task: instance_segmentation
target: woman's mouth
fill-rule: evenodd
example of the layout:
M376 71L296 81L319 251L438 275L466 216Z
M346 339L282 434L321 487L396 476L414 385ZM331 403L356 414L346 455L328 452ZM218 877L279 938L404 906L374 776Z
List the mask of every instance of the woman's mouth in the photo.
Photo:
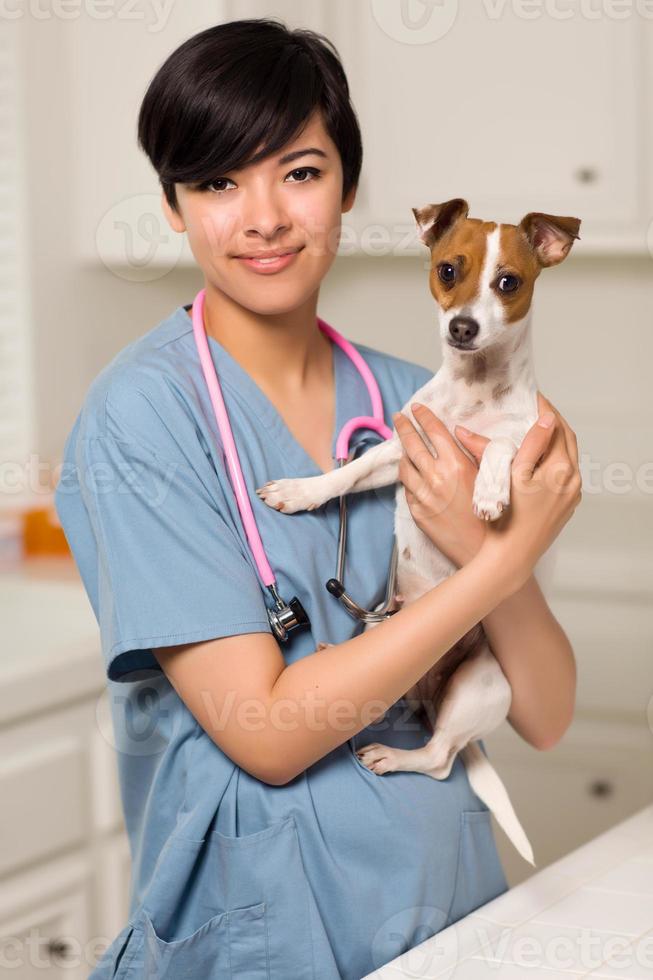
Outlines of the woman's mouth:
M259 258L237 257L239 261L254 271L260 274L272 274L281 271L290 265L295 259L304 246L299 250L278 256L266 258Z

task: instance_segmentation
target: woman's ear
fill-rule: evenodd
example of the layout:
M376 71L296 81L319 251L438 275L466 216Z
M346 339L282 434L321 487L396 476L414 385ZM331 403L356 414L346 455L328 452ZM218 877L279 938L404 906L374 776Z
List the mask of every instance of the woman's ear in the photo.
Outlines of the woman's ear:
M186 227L180 212L173 209L170 205L164 192L162 190L161 204L164 215L170 226L173 230L179 233L186 231Z
M352 187L349 191L347 195L343 200L341 208L342 214L350 211L354 204L357 190L357 185Z

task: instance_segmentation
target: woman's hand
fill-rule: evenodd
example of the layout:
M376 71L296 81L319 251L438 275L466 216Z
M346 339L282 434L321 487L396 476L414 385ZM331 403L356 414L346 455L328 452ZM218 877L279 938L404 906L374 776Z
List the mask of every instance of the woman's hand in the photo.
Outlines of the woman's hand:
M417 525L458 568L470 561L482 546L486 535L486 523L475 516L472 507L473 489L482 453L489 440L478 434L465 435L456 428L456 436L475 459L470 459L458 445L446 426L427 406L416 403L411 408L416 419L437 453L437 457L433 456L419 432L407 416L399 412L392 418L405 451L399 465L399 477L405 488L406 499L413 519Z
M460 426L455 426L456 437L468 453L462 451L442 421L427 407L417 403L413 409L414 416L438 455L433 456L420 433L405 415L398 413L392 418L405 450L399 465L399 477L405 488L406 498L413 521L458 568L470 561L485 543L489 526L494 531L512 524L511 538L525 538L528 518L520 519L525 508L531 513L531 502L524 504L523 498L528 489L525 484L530 471L530 489L534 490L542 480L550 491L557 476L567 482L567 496L558 500L555 537L580 501L582 482L578 466L578 452L575 434L550 402L537 391L539 416L548 411L554 413L554 425L550 430L535 424L526 435L512 465L511 476L511 505L505 515L491 524L475 517L472 506L474 484L483 452L490 440L477 433L469 432ZM553 538L532 559L533 547L541 547L542 539L532 538L530 548L519 550L527 564L534 565ZM515 469L524 473L516 492L519 501L513 502ZM547 455L547 463L540 459L548 447L553 455L552 461ZM534 472L538 474L537 482L532 480Z
M483 549L492 549L497 561L514 564L523 585L540 557L548 548L572 515L582 498L582 478L578 464L578 449L576 436L565 420L549 401L537 391L539 419L526 434L512 462L511 477L510 507L497 521L488 523ZM553 414L552 424L547 429L539 424L545 412Z

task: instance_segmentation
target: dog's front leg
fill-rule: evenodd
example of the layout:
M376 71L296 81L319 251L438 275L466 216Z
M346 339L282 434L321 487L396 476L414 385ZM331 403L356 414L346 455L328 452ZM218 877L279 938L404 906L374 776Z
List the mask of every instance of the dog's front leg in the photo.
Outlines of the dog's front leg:
M269 506L286 513L315 509L334 497L340 496L349 492L357 492L397 483L399 464L403 449L399 436L394 432L392 437L364 452L361 456L322 475L298 479L280 479L269 482L255 491Z
M473 511L477 517L487 520L496 520L510 503L511 465L519 445L512 437L500 436L490 440L483 453L475 482L473 496Z

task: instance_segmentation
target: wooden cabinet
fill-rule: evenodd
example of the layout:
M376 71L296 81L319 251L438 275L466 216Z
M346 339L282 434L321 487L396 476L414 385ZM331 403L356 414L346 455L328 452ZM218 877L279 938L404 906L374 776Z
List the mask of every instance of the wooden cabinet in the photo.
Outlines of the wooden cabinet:
M71 109L75 139L75 185L78 189L77 242L83 258L104 262L129 279L155 278L176 264L195 264L184 237L171 232L160 210L158 181L136 142L137 112L150 77L170 52L189 35L222 21L250 17L278 17L290 26L318 30L334 42L342 57L363 131L364 163L356 204L344 218L340 254L425 255L416 235L411 207L462 195L470 202L472 216L515 223L528 211L537 210L582 217L582 251L647 253L653 246L653 118L644 103L653 78L653 21L632 4L619 15L590 16L572 5L527 4L414 4L392 0L353 3L348 0L312 0L299 5L293 0L199 0L191 5L173 5L161 19L79 18L67 25L66 42L71 66Z

